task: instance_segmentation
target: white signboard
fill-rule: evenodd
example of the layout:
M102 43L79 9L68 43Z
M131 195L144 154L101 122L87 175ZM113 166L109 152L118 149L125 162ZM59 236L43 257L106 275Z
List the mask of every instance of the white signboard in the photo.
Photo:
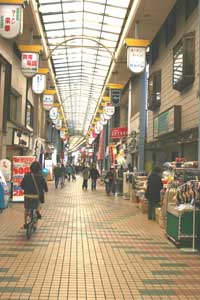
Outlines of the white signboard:
M21 5L0 4L0 36L1 36L6 39L12 39L16 37L20 34L22 34L23 26L23 9Z
M55 125L55 127L58 131L59 130L62 128L62 120L58 119Z
M56 107L52 107L49 112L49 116L51 120L56 120L58 117L58 108Z
M100 121L99 121L102 126L103 124L103 126L107 124L107 120L105 119L104 114L100 114Z
M8 180L8 183L11 179L11 163L10 161L6 159L2 159L1 161L0 159L0 169L2 172L4 176L6 183Z
M28 53L23 52L22 55L22 71L24 75L24 76L28 77L32 77L33 76L37 73L38 69L39 61L39 55L38 53L34 53L32 52Z
M53 107L54 101L54 95L52 95L44 94L43 97L43 107L45 110L49 110Z
M128 47L127 52L127 65L130 70L134 73L140 74L139 73L143 72L146 64L146 48L140 47Z
M32 79L32 89L35 94L39 94L43 93L43 92L46 88L46 75L44 74L36 74Z
M105 106L103 110L104 114L109 116L113 116L115 112L115 107L112 105L108 105L106 106Z
M103 125L98 121L96 125L95 124L95 129L94 130L96 134L100 134L101 130L103 129Z
M60 137L61 139L65 139L66 135L66 131L62 130L60 130Z

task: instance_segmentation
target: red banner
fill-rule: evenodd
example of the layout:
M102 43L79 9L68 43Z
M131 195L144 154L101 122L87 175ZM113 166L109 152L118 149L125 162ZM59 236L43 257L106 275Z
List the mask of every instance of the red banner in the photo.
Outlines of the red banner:
M128 127L121 127L119 128L114 128L112 129L111 138L114 139L121 139L127 136L128 134Z

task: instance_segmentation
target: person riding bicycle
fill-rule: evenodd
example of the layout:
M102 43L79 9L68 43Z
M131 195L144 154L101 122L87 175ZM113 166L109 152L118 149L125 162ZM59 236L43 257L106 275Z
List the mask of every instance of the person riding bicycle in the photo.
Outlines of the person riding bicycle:
M24 208L25 206L24 215L24 228L28 227L27 226L27 218L30 207L33 206L36 208L37 218L41 220L40 207L40 203L45 191L46 192L48 192L48 187L46 182L41 172L41 166L39 162L36 161L31 164L30 169L31 173L26 173L21 183L21 187L24 191Z

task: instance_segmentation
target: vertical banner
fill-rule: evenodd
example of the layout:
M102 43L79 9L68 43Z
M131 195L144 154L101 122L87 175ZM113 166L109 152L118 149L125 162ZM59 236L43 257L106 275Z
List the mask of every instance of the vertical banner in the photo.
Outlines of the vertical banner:
M22 34L23 26L23 9L21 5L15 5L5 4L1 4L0 7L0 36L1 36L6 39L12 39L16 37L20 34Z
M36 157L34 156L13 156L13 188L12 201L15 202L23 202L24 200L24 192L21 188L20 185L23 178L26 173L30 172L30 166L32 163L32 162L36 160Z

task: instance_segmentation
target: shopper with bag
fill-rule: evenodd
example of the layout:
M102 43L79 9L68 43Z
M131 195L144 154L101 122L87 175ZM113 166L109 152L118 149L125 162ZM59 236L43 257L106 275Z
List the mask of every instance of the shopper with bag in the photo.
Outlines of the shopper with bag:
M158 204L160 201L160 192L163 188L163 184L161 178L161 170L159 167L155 167L152 172L148 178L147 184L147 188L145 194L146 199L147 197L148 203L148 219L151 220L155 220L155 209Z

